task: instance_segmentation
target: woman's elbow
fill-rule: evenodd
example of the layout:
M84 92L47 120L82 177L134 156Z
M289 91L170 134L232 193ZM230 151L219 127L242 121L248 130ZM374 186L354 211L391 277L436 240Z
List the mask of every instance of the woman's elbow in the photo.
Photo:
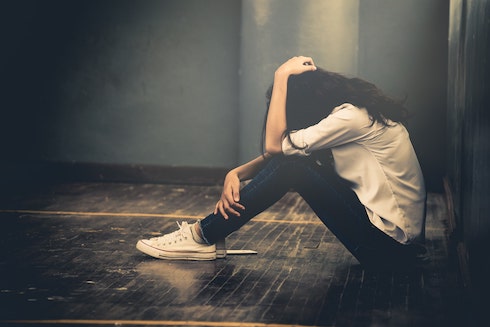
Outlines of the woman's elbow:
M270 154L271 155L281 154L282 153L282 149L281 144L265 144L265 152Z

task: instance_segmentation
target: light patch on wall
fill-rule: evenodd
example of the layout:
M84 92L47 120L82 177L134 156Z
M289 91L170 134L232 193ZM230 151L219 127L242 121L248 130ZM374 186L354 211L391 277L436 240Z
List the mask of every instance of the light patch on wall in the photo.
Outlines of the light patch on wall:
M268 22L270 15L270 1L259 1L252 7L254 10L254 18L257 26L262 27Z
M298 8L299 21L303 23L298 26L301 30L297 35L298 48L309 50L311 54L316 54L316 60L322 63L328 64L328 67L322 67L330 70L348 74L356 75L358 71L357 63L358 59L359 23L359 0L325 1L315 0L313 1L301 2L301 7Z

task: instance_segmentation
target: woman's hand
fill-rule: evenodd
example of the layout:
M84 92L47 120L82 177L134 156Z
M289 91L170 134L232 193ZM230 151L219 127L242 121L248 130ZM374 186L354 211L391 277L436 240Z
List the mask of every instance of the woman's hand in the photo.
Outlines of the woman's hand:
M298 56L290 59L284 63L276 70L276 74L288 76L293 75L298 75L308 71L313 71L317 69L311 57Z
M224 183L223 189L220 200L216 204L214 212L215 216L219 212L225 219L229 219L229 214L239 217L240 215L239 210L243 210L246 208L241 204L239 203L240 197L239 193L240 187L240 180L236 172L232 170L226 175Z
M291 75L297 75L309 71L314 71L317 69L311 57L300 56L291 58L280 66L275 73L272 93L266 120L265 141L265 151L271 154L278 154L282 152L282 141L286 134L287 128L286 106L287 94L288 80Z

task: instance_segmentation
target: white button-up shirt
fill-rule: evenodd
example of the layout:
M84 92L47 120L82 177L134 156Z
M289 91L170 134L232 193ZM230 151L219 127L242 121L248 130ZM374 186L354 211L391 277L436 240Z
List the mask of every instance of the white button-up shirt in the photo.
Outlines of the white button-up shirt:
M392 122L387 126L371 120L366 109L356 107L350 104L344 104L335 108L332 113L315 125L291 133L291 139L294 144L303 149L295 149L286 137L281 145L284 155L301 155L306 156L316 150L331 148L335 163L335 168L339 176L351 182L353 190L357 195L361 203L365 206L367 214L372 224L399 242L406 243L415 240L421 236L425 222L425 204L426 194L422 172L415 152L406 129L402 124Z

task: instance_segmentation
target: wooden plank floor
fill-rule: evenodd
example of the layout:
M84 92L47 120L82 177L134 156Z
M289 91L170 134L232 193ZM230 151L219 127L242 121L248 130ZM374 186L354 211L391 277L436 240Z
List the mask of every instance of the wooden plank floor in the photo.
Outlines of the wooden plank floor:
M156 260L139 253L134 247L138 239L173 231L178 220L194 221L211 211L221 191L220 187L144 184L78 183L35 187L18 192L5 193L0 202L0 326L33 326L37 325L74 326L87 325L184 326L458 326L462 321L459 292L449 263L445 231L446 212L443 194L429 194L427 234L430 262L422 270L408 274L365 272L295 193L289 193L278 203L226 239L228 248L257 250L257 255L236 255L210 262L181 262Z

